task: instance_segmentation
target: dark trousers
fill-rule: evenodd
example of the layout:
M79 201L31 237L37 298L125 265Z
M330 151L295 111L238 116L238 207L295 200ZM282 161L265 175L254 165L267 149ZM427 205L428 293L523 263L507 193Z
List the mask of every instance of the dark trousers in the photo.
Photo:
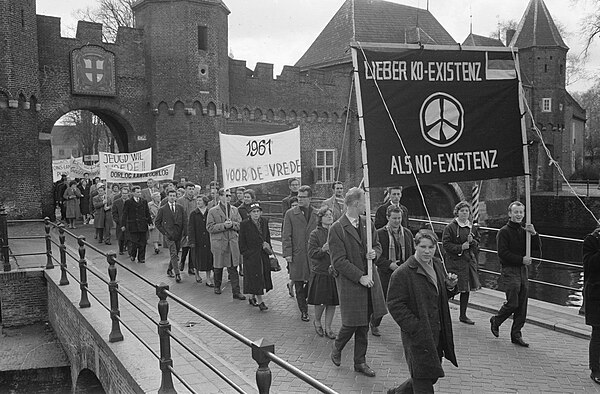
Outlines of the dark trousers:
M174 270L175 275L179 275L180 271L178 261L179 257L178 256L180 249L180 241L173 241L166 239L166 244L169 250L170 258L168 269L168 272Z
M66 212L67 208L65 203L64 201L60 203L61 219L62 221L66 220Z
M378 272L380 279L381 284L383 291L384 299L387 300L387 293L391 276L391 273L389 269L384 270L386 271L380 270L378 267ZM382 316L378 318L372 318L371 321L372 326L377 327L379 327L383 318L383 316Z
M505 288L506 301L495 316L495 323L499 326L513 314L513 323L511 329L511 339L521 338L522 334L521 331L526 321L528 297L528 270L527 266L504 266L502 270L501 280Z
M434 385L438 379L421 379L409 378L399 386L394 389L393 394L401 394L424 393L434 393Z
M124 251L128 248L127 241L124 236L123 238L118 240L118 244L119 252L126 252Z
M145 261L145 257L147 238L147 232L129 232L129 255L135 259L137 257L139 262Z
M186 257L188 256L189 253L191 259L191 253L190 255L189 252L190 252L190 248L188 247L183 247L182 250L181 258L180 269L183 270L185 266ZM188 269L190 268L189 266Z
M239 277L238 271L236 266L228 266L227 269L228 275L232 288L232 292L235 296L235 294L241 294L240 288ZM222 284L223 270L225 268L214 268L214 281L215 287L220 288Z
M600 326L592 326L592 330L591 339L589 345L589 367L592 372L600 372Z
M341 352L347 343L354 334L354 339L355 343L354 348L354 364L356 365L361 364L366 362L366 355L368 344L368 335L369 326L348 326L342 325L339 331L336 339L334 345L337 350Z
M308 313L308 306L307 302L308 290L308 282L300 281L293 281L295 289L297 303L299 309L301 313Z
M105 230L104 228L96 228L96 238L98 241L98 243L106 242L110 242L111 235L110 232L110 228Z

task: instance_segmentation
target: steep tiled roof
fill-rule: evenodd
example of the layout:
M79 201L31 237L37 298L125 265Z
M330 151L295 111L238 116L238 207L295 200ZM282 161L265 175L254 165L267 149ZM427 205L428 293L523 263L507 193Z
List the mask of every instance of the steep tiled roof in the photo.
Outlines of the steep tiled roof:
M457 43L429 11L409 6L389 2L382 0L346 0L317 38L295 65L302 68L315 68L347 62L351 59L349 47L351 41L389 43L416 43L446 45L453 45Z
M509 46L514 46L520 48L526 48L535 46L540 47L559 47L568 49L561 36L543 0L530 0L526 10L519 24L516 32Z
M504 44L498 39L482 36L471 33L467 37L462 44L462 46L476 46L497 47L504 47Z

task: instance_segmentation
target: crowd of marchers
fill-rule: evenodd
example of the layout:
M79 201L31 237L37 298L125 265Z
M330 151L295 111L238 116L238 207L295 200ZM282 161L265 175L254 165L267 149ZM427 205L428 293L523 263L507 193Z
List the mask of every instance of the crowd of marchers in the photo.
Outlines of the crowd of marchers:
M371 226L367 228L365 194L363 189L354 187L345 192L342 182L333 182L331 195L324 199L316 199L310 186L302 185L298 178L288 179L290 194L282 200L281 251L289 277L286 294L296 299L301 321L312 322L317 335L333 340L330 357L333 364L340 367L342 350L354 336L354 370L371 378L377 374L367 363L368 333L378 338L383 317L388 313L400 327L404 350L411 376L398 387L389 389L388 393L433 392L434 385L443 374L442 357L457 366L448 299L459 294L459 321L468 325L476 324L467 315L470 292L479 289L478 262L480 235L477 223L473 223L471 205L465 201L458 202L453 211L454 218L443 230L440 241L433 231L423 227L414 234L408 227L409 211L401 202L402 186L390 187L386 190L387 201L377 208ZM86 173L83 179L70 180L65 176L53 185L56 214L73 230L76 223L94 224L97 243L112 244L112 228L120 256L127 253L132 262L145 263L148 245L158 254L165 248L169 253L166 275L179 283L187 261L189 275L221 295L223 287L223 272L226 268L234 299L245 300L262 312L269 310L265 294L274 288L270 273L276 266L268 220L253 190L242 187L233 190L216 187L214 183L207 185L208 194L203 194L201 187L183 179L161 184L150 179L143 185L112 184L110 188L98 178L90 180ZM540 246L539 237L532 224L523 225L525 206L516 200L508 206L508 222L497 233L498 255L503 270L499 282L506 292L506 301L490 320L491 333L498 338L500 325L509 317L514 316L509 338L517 346L528 347L521 333L526 318L528 294L528 269L532 259L525 254L526 233L531 234L534 247ZM341 313L341 326L336 332L332 325L338 305Z

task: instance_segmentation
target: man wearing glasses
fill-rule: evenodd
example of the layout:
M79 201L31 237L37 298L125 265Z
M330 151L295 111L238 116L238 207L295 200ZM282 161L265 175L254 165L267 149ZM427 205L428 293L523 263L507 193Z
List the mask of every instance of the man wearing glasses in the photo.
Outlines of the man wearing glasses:
M310 205L312 193L310 186L303 185L299 188L297 196L299 205L290 209L285 213L282 236L283 255L289 266L289 276L295 287L297 303L301 314L301 320L309 322L307 299L308 282L310 275L309 259L307 249L310 233L316 228L317 222L317 216L315 211Z
M215 285L214 290L215 294L221 294L222 277L224 268L227 268L229 278L231 283L233 296L234 299L245 300L246 298L240 291L239 277L237 267L240 261L240 255L238 241L238 232L240 228L241 217L236 207L230 204L231 198L231 194L230 190L221 188L218 192L219 203L208 211L206 226L210 234L211 244L211 250L213 254L214 276Z

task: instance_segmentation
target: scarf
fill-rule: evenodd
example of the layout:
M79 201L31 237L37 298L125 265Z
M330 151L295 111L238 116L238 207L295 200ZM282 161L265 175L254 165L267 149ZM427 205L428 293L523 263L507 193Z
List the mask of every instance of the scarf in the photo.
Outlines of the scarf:
M393 234L393 230L387 224L386 227L389 238L389 252L388 256L390 261L395 262L397 259L395 248L396 240ZM404 262L406 260L405 251L405 242L403 228L404 227L400 226L398 231L400 239L399 249L401 252L401 262Z

